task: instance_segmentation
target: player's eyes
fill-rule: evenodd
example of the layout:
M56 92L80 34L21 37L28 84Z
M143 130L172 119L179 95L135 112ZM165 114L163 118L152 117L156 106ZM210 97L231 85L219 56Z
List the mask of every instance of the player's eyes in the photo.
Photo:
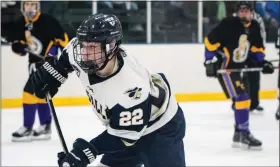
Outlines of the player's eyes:
M93 50L97 47L93 46L92 46L80 45L80 47L86 49Z
M240 11L243 13L245 13L249 11L248 9L244 9Z

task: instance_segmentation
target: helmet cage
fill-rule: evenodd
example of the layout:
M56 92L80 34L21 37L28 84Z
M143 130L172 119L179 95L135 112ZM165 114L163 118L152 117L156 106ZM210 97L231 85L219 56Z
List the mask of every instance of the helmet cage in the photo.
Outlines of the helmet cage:
M252 12L253 10L251 2L247 1L239 1L236 6L236 12L238 13L243 9L247 9L251 11ZM244 17L240 17L240 19L243 24L247 24L251 21L253 16L251 15L250 19L248 21L248 19Z
M40 2L38 1L31 1L33 0L27 1L27 0L25 1L21 1L21 13L30 20L31 20L35 17L38 12L40 12L41 8L40 10ZM24 10L24 6L26 2L37 3L37 9L35 9L35 10L31 12L27 12Z
M79 41L78 39L74 42L73 53L75 62L87 73L89 74L93 74L99 71L104 69L109 61L110 60L112 59L119 47L119 42L111 41L113 42L103 42L99 44L101 45L95 46L83 46L83 41ZM90 47L91 51L90 53L86 51L86 53L82 51L83 47ZM101 54L100 58L95 58L96 53L97 54ZM96 50L97 47L101 47L101 50L97 51Z

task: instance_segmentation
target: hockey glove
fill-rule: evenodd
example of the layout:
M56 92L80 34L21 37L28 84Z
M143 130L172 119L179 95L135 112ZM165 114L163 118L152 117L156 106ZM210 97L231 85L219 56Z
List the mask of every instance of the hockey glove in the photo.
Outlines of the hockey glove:
M35 95L39 98L44 98L46 92L49 92L52 97L58 92L58 88L64 83L68 76L67 72L55 57L46 57L44 64L31 76L31 80L33 85L35 89Z
M218 65L217 61L210 60L206 60L204 63L204 65L206 69L206 76L211 77L216 77L217 75Z
M40 61L35 63L30 63L28 66L30 76L31 75L35 72L36 72L36 70L40 68L44 62L43 61Z
M63 152L58 153L58 163L59 167L85 167L96 159L97 151L94 146L85 140L80 138L79 138L77 139L76 139L73 145L73 149L71 150L69 154L67 154Z
M27 52L26 49L27 49L27 45L25 44L23 44L18 41L14 41L12 44L12 51L17 54L21 56L25 56Z
M261 71L265 74L272 74L274 72L274 68L272 63L265 60L264 61L262 64L263 70Z

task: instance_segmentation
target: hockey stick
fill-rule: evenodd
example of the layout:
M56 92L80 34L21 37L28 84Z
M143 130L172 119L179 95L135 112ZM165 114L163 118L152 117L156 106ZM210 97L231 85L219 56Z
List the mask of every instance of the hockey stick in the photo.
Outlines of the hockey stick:
M52 100L51 96L50 95L48 91L46 94L46 99L52 114L54 119L55 124L59 138L63 148L64 152L67 154L69 153L64 137L62 133L58 119L56 113ZM32 54L42 59L43 60L45 60L45 57L40 55L36 54L33 53L28 50L27 51L27 52Z
M252 72L261 71L264 69L262 68L243 68L239 69L221 69L217 70L217 73L221 73L234 72ZM222 52L218 51L218 52L220 55L225 57L225 54ZM277 60L271 60L268 62L272 62L279 61L279 59ZM274 69L279 69L279 67L274 67Z
M221 69L217 70L217 73L221 73L234 72L252 72L261 71L264 69L262 68L243 68L239 69Z
M274 59L276 60L269 60L269 62L279 62L279 59Z
M217 73L221 73L234 72L254 72L261 71L264 69L262 68L243 68L239 69L221 69L217 70ZM274 67L274 69L279 69L279 67Z
M65 140L61 130L57 116L55 110L52 100L51 96L50 95L48 91L46 94L46 96L47 102L52 113L54 120L55 124L58 134L59 138L63 148L64 151L67 155L69 152L67 146L65 142Z
M35 56L43 60L45 60L45 57L34 53L30 50L28 49L26 49L26 52Z

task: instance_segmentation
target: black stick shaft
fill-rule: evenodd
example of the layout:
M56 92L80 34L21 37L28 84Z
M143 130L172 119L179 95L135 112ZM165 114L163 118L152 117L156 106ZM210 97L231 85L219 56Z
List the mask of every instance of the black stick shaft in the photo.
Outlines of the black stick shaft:
M64 151L67 155L69 152L67 146L65 142L64 137L61 130L57 116L55 110L52 100L52 99L49 93L46 93L46 98L48 103L54 119L55 124L58 134L59 138L63 148Z
M279 59L274 59L276 60L269 60L269 62L279 62Z
M223 69L217 70L217 73L221 73L234 72L252 72L261 71L264 69L262 68L243 68L239 69ZM278 69L279 71L279 67L277 66L278 67L274 67L274 69Z

